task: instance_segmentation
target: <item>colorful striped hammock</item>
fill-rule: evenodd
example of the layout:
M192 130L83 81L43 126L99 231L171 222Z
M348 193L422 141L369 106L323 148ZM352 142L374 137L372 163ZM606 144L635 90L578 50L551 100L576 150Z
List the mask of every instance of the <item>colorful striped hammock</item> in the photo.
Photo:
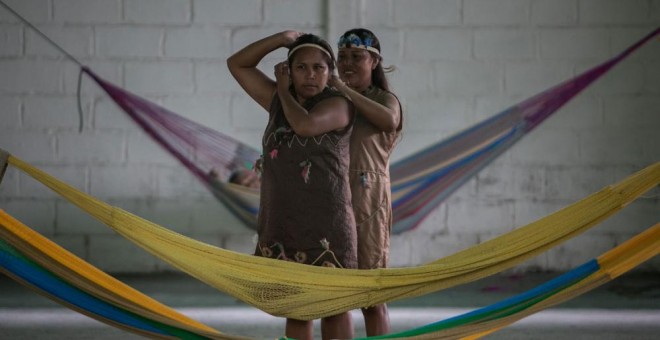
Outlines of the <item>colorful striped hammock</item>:
M242 254L215 247L176 233L90 196L41 171L13 156L6 155L7 163L49 187L67 200L76 205L126 238L169 264L207 284L231 295L272 315L305 320L316 319L346 311L425 294L476 280L510 268L585 231L620 210L642 194L660 183L660 161L622 181L537 221L491 240L430 263L414 267L367 270L324 268Z
M167 306L163 305L110 276L55 244L0 210L0 271L29 288L71 309L114 327L152 338L164 338L195 339L199 338L220 339L248 339L223 333L190 319ZM548 282L528 291L474 311L402 332L363 339L427 338L438 339L477 338L496 331L514 322L532 314L576 297L612 280L658 254L660 250L660 223L606 253Z
M152 338L207 339L249 339L245 337L226 334L193 320L133 289L72 254L0 210L0 271L18 282L71 309L114 327ZM406 331L366 339L453 339L464 338L475 339L491 333L527 316L578 296L612 280L658 254L660 250L660 222L625 243L590 261L538 287L489 306L451 318Z
M584 89L660 32L659 27L613 58L573 78L525 100L446 140L438 142L391 165L392 193L394 222L393 233L399 233L416 228L425 217L459 187ZM212 169L222 170L221 175L225 180L234 170L250 168L252 163L259 157L259 152L231 137L192 121L106 81L85 66L80 70L93 78L127 114L155 140L175 157L211 190L215 196L249 227L255 229L259 202L258 190L242 188L219 181L209 174Z

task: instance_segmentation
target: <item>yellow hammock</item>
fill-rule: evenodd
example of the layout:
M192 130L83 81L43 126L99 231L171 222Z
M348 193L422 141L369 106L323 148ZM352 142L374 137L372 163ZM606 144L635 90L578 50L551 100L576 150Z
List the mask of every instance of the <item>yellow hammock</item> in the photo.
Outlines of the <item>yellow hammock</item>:
M37 263L75 287L115 306L166 326L157 328L157 333L123 321L115 315L98 315L89 305L70 295L64 300L57 293L59 286L48 285L43 279L29 278L25 271L17 272L16 266L4 268L0 265L0 271L29 287L66 306L109 325L152 338L170 338L175 335L179 338L196 338L195 335L213 339L231 340L248 339L241 337L222 333L187 317L120 282L60 247L0 210L0 237ZM575 283L539 300L538 295L527 296L523 299L519 296L511 297L517 301L514 305L505 301L456 317L411 330L388 335L383 338L428 339L476 339L496 331L529 315L576 297L614 279L643 262L657 255L660 250L660 222L589 263L598 263L598 270ZM571 281L582 274L570 274L580 270L579 267L561 276L569 275L569 279L562 282ZM550 292L561 286L556 284L540 291ZM33 284L33 280L39 280L38 286ZM593 270L592 264L587 271ZM0 263L5 263L0 256Z
M548 249L581 233L615 213L642 194L660 183L660 162L653 164L615 185L609 186L571 205L533 223L481 244L427 264L414 267L362 270L317 267L253 256L221 249L178 234L90 196L66 184L11 155L6 155L7 162L49 187L128 239L177 268L206 283L272 315L307 320L334 315L341 312L425 294L476 280L510 268Z

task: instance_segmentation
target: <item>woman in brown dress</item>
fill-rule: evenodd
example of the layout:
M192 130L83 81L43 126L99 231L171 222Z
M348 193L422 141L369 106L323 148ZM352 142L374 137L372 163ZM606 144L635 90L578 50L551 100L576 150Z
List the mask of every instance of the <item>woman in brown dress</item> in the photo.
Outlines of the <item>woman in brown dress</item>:
M258 231L259 238L255 255L313 265L346 268L357 268L357 242L348 173L350 159L349 144L354 117L352 104L340 93L327 87L327 82L334 68L334 55L330 46L317 36L293 31L284 31L259 40L238 51L227 60L230 72L246 92L270 114L262 142L263 152L260 164L262 176ZM322 339L348 339L353 337L353 327L350 312L321 319ZM260 61L271 52L280 48L289 48L287 61L275 65L275 81L256 68ZM298 339L313 339L313 321L286 319L286 337Z
M354 213L356 218L358 239L358 263L359 269L387 268L392 222L392 212L389 170L389 159L402 130L402 110L398 99L390 91L383 66L379 40L370 30L357 28L346 32L340 37L338 45L338 60L339 78L333 75L330 84L350 98L358 111L351 139L351 154L350 177ZM375 336L389 333L390 329L388 311L385 304L362 308L367 336Z

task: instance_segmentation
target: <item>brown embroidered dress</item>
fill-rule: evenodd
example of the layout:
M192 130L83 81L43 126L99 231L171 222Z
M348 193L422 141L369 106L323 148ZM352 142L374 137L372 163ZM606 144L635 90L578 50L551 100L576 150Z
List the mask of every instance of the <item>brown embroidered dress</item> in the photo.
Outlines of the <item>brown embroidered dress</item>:
M370 269L387 267L392 223L392 210L389 168L389 160L401 130L402 120L397 130L393 132L383 132L358 112L351 137L351 154L350 177L354 213L356 218L358 238L358 260L360 269ZM388 92L371 85L363 95L381 104L385 105Z
M293 261L308 264L353 268L357 268L356 232L348 177L349 159L349 142L352 124L339 132L335 131L309 138L296 135L291 129L284 115L280 100L276 94L271 105L269 121L262 140L263 156L261 167L262 179L258 228L259 240L255 255ZM324 99L342 94L328 88L303 104L308 111L317 103Z

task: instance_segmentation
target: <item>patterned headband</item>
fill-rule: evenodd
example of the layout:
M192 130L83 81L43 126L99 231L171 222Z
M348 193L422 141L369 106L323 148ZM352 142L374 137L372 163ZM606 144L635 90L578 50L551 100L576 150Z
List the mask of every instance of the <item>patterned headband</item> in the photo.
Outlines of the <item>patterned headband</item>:
M330 53L324 48L319 45L311 43L303 43L293 48L288 52L287 56L288 60L293 54L294 53L301 48L306 47L311 47L316 48L324 52L331 59L333 59Z
M380 55L380 51L376 48L372 46L374 41L373 37L366 37L363 41L356 33L352 33L346 36L342 36L339 40L338 44L338 48L358 48L365 49L378 55Z

